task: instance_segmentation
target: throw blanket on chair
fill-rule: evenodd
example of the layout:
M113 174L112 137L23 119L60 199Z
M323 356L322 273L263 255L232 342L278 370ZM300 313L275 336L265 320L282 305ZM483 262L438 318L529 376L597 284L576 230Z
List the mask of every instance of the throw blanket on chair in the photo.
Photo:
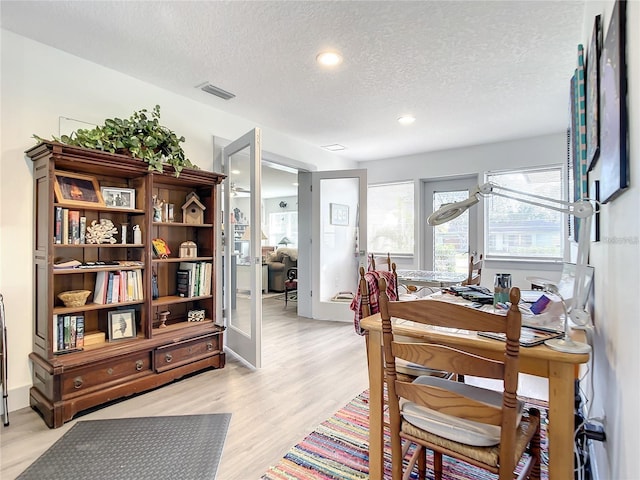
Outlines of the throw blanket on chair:
M378 284L379 278L384 278L387 285L386 293L390 301L396 301L398 298L397 291L396 278L393 272L389 271L382 271L374 270L366 272L364 276L369 294L369 305L371 314L379 313L379 298L380 294ZM356 295L350 305L350 309L355 312L354 321L355 330L358 335L365 335L365 330L360 327L360 321L363 317L362 308L362 295L358 287Z

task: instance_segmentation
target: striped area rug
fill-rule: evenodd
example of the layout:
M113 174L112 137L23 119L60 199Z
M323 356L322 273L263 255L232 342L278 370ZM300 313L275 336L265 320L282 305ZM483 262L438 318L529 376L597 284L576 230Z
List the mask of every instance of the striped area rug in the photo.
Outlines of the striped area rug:
M277 465L271 467L260 479L265 480L345 480L368 479L368 427L369 399L368 390L358 396L319 426L301 442L293 447ZM495 480L498 476L445 456L443 460L444 480ZM542 478L546 480L548 476L546 461L546 422L547 404L538 400L524 399L527 403L526 407L535 406L541 410L543 420L542 431L543 460L542 471ZM390 467L390 448L386 441L385 452L385 478L391 478ZM427 460L429 470L432 465L431 457L428 453ZM411 478L417 478L415 472Z

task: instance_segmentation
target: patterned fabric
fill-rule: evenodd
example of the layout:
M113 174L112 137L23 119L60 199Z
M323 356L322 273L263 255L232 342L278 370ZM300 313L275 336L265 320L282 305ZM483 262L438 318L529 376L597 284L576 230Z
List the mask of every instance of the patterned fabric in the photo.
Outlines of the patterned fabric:
M378 284L379 278L384 278L387 285L387 295L390 301L394 301L398 300L397 287L397 281L393 272L387 271L370 271L365 273L364 277L367 284L369 295L368 303L370 308L371 314L379 313L379 298L380 294ZM360 326L360 321L363 317L362 308L362 296L358 287L356 295L350 305L350 309L355 312L354 319L355 332L359 335L364 335L365 331Z
M368 443L369 439L369 394L368 389L319 426L303 440L292 448L277 465L271 467L260 479L264 480L350 480L369 479ZM443 456L443 480L496 480L495 475L466 463L457 461L447 456ZM388 428L385 428L384 457L384 480L391 479L391 455ZM546 402L526 398L522 398L526 408L534 406L543 411L548 408ZM546 458L546 424L542 421L541 430L542 458ZM428 478L432 478L433 456L428 453L427 458ZM544 459L541 466L541 479L548 480L548 467ZM417 478L416 468L409 477L413 480ZM406 461L412 456L413 446L407 454ZM385 421L388 422L388 413L385 411Z

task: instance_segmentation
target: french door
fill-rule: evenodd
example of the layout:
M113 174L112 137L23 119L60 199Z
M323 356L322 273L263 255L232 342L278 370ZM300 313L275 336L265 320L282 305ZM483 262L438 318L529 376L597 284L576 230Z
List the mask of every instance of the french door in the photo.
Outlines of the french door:
M459 217L449 222L436 226L426 225L424 239L424 254L425 270L446 271L464 273L468 272L469 255L474 255L477 259L478 251L478 223L477 206L473 206ZM444 204L464 200L469 197L469 193L478 183L477 176L456 179L424 182L425 218Z
M224 213L225 243L223 247L224 267L224 293L223 297L226 328L226 347L246 363L256 368L261 368L262 326L262 300L261 221L261 131L256 128L224 147L222 155L223 172L227 177L224 184ZM249 180L247 184L239 185L233 180L241 175Z

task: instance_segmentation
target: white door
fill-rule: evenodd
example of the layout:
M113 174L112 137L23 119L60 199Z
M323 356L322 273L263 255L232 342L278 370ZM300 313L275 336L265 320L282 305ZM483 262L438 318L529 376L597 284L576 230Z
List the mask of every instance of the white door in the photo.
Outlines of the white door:
M367 184L366 170L344 170L316 172L312 173L312 260L311 293L312 314L314 319L349 321L353 318L353 313L349 308L350 301L346 292L355 293L358 285L358 266L366 266L366 206Z
M223 248L224 264L224 304L226 332L226 348L255 368L261 368L262 305L261 218L261 192L260 188L261 168L261 131L256 128L225 147L222 154L223 172L227 177L224 184L224 215L225 243Z
M436 226L426 225L424 239L424 269L428 270L445 271L468 273L469 255L473 255L477 258L479 249L478 244L478 223L477 206L473 206L455 220ZM476 176L457 179L424 182L425 218L444 204L467 199L471 190L478 185Z

